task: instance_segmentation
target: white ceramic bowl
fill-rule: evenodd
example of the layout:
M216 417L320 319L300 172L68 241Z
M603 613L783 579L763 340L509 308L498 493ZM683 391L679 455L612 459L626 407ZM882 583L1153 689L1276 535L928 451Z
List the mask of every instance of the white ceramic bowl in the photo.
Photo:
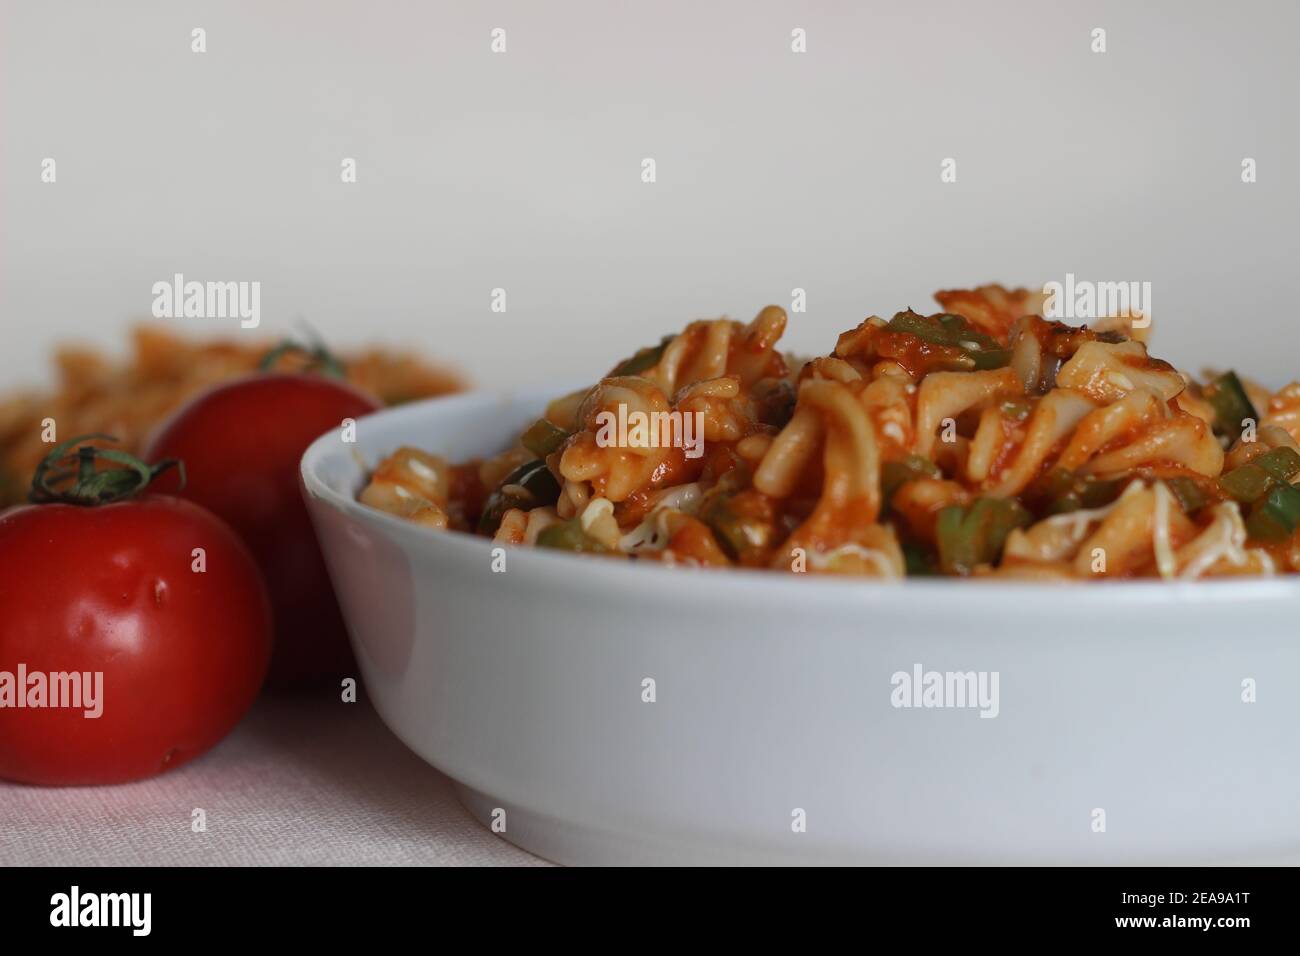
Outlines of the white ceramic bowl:
M1047 863L1272 861L1300 853L1300 582L1295 579L1066 585L917 580L892 585L812 576L674 569L527 549L508 549L506 572L493 572L489 540L421 528L358 504L364 466L405 443L457 458L495 453L535 416L555 390L525 395L467 394L383 411L359 421L355 445L333 432L314 442L301 463L306 493L367 688L383 720L410 748L458 781L466 806L513 843L565 863L766 863L770 862ZM894 707L895 673L998 672L998 716L970 708ZM1243 702L1246 680L1255 681L1257 701ZM655 700L643 701L644 680L654 679Z

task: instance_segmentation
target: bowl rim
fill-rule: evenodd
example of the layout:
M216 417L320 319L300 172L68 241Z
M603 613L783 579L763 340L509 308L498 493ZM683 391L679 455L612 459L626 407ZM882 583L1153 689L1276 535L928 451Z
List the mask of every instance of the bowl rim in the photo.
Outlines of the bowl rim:
M547 576L582 581L581 591L598 585L611 591L644 588L658 594L670 591L674 602L690 598L716 604L720 599L742 595L790 608L795 600L877 604L891 595L967 605L967 610L1008 603L1057 604L1067 593L1073 606L1111 606L1283 602L1300 603L1300 574L1183 580L1029 581L1018 579L966 579L937 576L888 580L832 575L795 575L750 568L705 569L673 567L650 561L617 561L544 549L509 546L510 562ZM314 440L299 460L304 496L317 498L347 516L398 537L413 548L433 548L486 564L497 544L476 534L427 528L371 507L332 488L317 471L325 461L345 456L364 466L360 452L337 441L338 429L332 429ZM476 389L381 409L356 419L358 428L382 423L387 428L399 428L405 420L422 421L433 412L438 419L454 419L458 410L493 404L508 408L533 409L575 389L562 386L513 389ZM427 427L421 440L428 441Z

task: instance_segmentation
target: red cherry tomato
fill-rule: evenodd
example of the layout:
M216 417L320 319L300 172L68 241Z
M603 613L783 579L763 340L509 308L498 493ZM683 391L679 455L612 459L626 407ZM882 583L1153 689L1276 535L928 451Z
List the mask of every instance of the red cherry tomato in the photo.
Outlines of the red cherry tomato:
M250 554L234 532L214 516L191 503L164 496L146 495L96 507L54 503L12 508L0 518L0 778L40 785L110 784L147 777L181 765L212 747L234 727L258 694L267 670L271 644L270 608L263 583Z
M322 433L381 407L372 397L338 381L312 374L263 374L223 384L195 398L164 423L150 442L145 459L177 458L185 463L186 483L180 495L205 507L230 524L248 545L266 580L273 608L275 636L269 683L280 686L309 684L356 673L345 629L300 489L299 462L308 445ZM154 485L164 490L178 482L166 475Z

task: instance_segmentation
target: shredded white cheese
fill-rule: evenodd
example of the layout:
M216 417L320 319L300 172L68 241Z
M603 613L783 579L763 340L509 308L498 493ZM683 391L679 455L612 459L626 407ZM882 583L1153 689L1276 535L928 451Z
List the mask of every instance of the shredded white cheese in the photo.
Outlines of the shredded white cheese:
M1199 578L1222 559L1226 559L1233 566L1240 567L1248 561L1248 555L1244 547L1247 535L1237 502L1224 502L1216 507L1216 517L1214 523L1203 535L1218 535L1209 539L1209 544L1182 568L1180 578ZM1267 563L1272 566L1271 557Z
M593 524L603 516L607 515L612 516L614 508L613 503L604 497L597 497L590 500L580 516L580 523L584 532L591 532Z
M1271 575L1276 573L1276 565L1272 558L1267 552L1262 549L1254 548L1256 549L1250 549L1250 553L1255 555L1260 561L1264 569L1264 574Z
M1172 579L1176 572L1176 560L1171 543L1169 521L1172 495L1163 481L1154 484L1153 545L1157 569L1163 579Z
M850 555L858 557L875 568L882 576L896 577L895 570L886 553L878 549L870 548L851 542L839 546L826 553L809 552L808 557L810 562L815 569L823 569L831 565L837 558Z
M626 553L644 550L661 550L667 545L668 533L663 521L671 510L691 515L697 509L702 496L698 483L688 483L665 492L648 515L633 529L620 537L618 544L619 549Z
M1052 527L1066 527L1072 543L1077 543L1082 540L1091 525L1102 520L1128 496L1145 488L1145 482L1136 481L1129 484L1115 501L1107 505L1093 509L1081 509L1053 516L1043 519L1042 523Z

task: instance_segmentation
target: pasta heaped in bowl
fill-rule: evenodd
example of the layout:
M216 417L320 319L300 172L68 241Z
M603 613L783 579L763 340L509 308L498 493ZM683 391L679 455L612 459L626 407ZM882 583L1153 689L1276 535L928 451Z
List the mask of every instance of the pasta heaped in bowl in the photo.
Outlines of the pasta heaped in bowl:
M944 312L869 318L840 336L829 356L797 361L776 349L788 317L772 305L747 324L724 319L695 322L619 363L593 387L556 398L513 447L492 458L453 464L434 454L404 446L379 463L360 495L361 502L430 527L490 536L497 542L677 564L898 578L919 575L1076 579L1258 575L1300 572L1300 382L1271 393L1229 371L1200 382L1147 353L1145 319L1136 315L1114 316L1080 328L1044 318L1042 294L989 286L936 294Z

